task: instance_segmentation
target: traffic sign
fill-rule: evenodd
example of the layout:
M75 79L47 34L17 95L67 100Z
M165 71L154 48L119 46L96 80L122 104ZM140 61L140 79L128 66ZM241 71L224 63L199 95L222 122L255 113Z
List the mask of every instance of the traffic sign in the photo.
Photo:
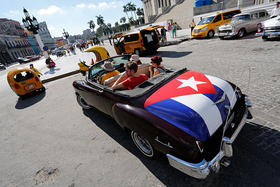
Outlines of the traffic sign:
M45 45L43 48L44 51L47 51L48 49L47 45L46 47Z

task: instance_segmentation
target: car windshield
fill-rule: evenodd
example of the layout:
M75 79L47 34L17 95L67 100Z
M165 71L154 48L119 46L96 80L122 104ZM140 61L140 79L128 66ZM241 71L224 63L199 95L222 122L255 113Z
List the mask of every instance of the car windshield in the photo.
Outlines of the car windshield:
M129 62L130 55L122 55L124 56L119 56L106 59L100 62L95 64L95 65L90 68L89 73L89 78L95 77L95 75L99 72L103 70L102 65L106 62L112 62L114 66L115 69L117 69L124 66L124 65L128 60Z
M212 16L212 17L203 18L198 24L198 25L202 25L210 23L214 18L216 16Z
M248 14L244 14L246 15L238 15L233 17L231 21L232 22L236 22L241 20L246 21L246 20L250 20L250 15Z

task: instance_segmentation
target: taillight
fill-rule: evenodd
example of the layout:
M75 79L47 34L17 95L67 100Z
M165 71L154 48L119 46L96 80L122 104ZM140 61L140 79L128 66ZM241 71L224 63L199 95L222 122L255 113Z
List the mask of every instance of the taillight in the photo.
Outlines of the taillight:
M259 33L263 32L263 27L262 23L258 23L257 26L257 32Z
M39 82L40 81L38 77L36 76L35 75L35 80Z
M19 89L20 87L21 86L15 83L14 85L15 89Z

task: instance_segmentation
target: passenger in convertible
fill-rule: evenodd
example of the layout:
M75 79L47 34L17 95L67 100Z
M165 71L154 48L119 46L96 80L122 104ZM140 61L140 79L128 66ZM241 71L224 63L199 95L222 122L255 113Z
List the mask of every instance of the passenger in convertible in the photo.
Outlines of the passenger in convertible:
M161 65L162 59L162 57L160 56L153 56L151 59L151 64L153 64L149 67L150 77L151 78L159 74L160 73L164 72L166 71L164 67Z
M114 66L113 66L112 62L105 62L103 66L102 67L105 71L106 73L103 75L102 75L100 83L103 85L105 80L109 79L109 78L114 76L118 74L120 74L120 72L116 70L114 70Z
M138 71L138 67L136 63L137 62L128 61L125 66L126 72L121 76L118 79L113 85L112 88L113 90L120 89L127 89L132 90L133 88L147 80L148 80L148 77L144 74L136 75L137 69ZM121 79L122 81L124 77L128 77L123 81L121 83Z

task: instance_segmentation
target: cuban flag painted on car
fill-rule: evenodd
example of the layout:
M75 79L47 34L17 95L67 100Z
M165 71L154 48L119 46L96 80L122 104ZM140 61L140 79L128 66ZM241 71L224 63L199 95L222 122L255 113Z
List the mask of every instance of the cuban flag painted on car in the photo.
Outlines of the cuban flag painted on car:
M179 128L201 141L207 140L222 124L226 120L228 112L224 105L227 105L233 108L237 100L236 94L231 85L226 81L216 77L202 74L202 73L191 71L187 71L172 80L151 95L144 103L144 107L149 111Z

